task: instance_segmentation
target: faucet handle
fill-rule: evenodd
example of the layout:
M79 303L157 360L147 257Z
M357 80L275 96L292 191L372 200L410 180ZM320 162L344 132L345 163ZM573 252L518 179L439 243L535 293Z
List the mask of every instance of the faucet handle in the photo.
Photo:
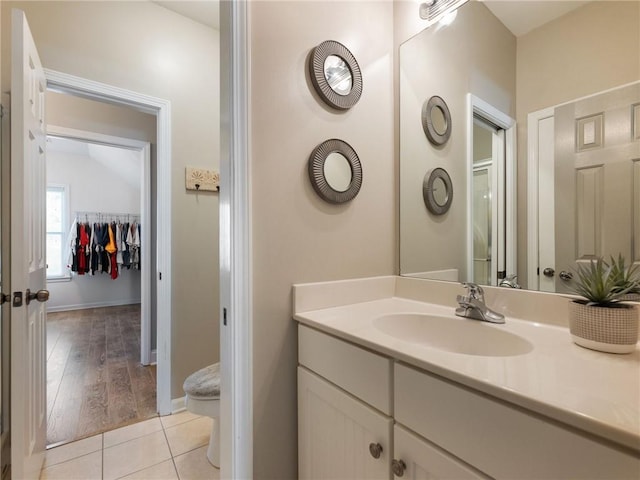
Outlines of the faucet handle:
M467 288L468 294L470 298L479 300L484 301L484 291L481 286L471 282L463 282L462 285Z

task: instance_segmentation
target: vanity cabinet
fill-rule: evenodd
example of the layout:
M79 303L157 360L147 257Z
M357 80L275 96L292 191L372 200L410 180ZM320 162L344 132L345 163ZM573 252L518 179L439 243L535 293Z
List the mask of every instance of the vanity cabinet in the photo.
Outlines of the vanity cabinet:
M394 422L392 415L392 389L393 361L389 358L369 351L304 326L299 326L298 416L299 479L379 479L408 478L414 479L453 478L487 479L442 450Z
M640 456L634 452L494 397L303 325L299 325L298 409L299 421L299 474L302 479L454 478L459 479L503 478L556 479L569 478L592 479L640 479ZM378 447L382 448L378 459L374 457Z

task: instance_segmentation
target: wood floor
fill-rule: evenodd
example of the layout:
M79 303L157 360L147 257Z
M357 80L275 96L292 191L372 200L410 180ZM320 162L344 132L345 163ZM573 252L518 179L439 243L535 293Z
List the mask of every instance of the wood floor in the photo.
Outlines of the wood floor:
M144 367L140 363L140 305L88 309L65 312L48 313L47 322L47 445L64 443L86 437L155 416L156 412L156 375L155 366Z

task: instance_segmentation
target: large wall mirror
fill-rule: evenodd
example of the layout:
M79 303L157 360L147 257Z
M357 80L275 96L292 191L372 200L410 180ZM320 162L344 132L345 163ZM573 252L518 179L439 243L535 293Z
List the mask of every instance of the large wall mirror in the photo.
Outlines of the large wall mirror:
M640 263L640 44L640 2L614 1L519 2L469 1L458 9L455 20L448 25L434 24L405 42L400 49L400 274L419 277L499 285L503 276L517 274L517 282L525 288L565 293L571 281L567 275L578 263L596 257L623 254L627 260ZM424 174L440 166L448 169L457 198L445 216L433 216L425 209L422 194ZM424 102L436 94L445 99L455 128L446 144L435 146L425 136L420 119Z

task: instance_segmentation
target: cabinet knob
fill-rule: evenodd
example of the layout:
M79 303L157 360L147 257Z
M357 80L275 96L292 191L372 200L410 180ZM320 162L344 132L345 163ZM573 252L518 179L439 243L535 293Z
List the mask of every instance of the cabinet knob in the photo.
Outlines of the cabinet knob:
M372 457L376 459L380 458L381 454L383 451L383 447L378 443L370 443L369 446L369 451Z
M392 464L392 471L394 475L398 477L402 477L406 469L406 465L404 461L403 460L399 460L393 459Z

